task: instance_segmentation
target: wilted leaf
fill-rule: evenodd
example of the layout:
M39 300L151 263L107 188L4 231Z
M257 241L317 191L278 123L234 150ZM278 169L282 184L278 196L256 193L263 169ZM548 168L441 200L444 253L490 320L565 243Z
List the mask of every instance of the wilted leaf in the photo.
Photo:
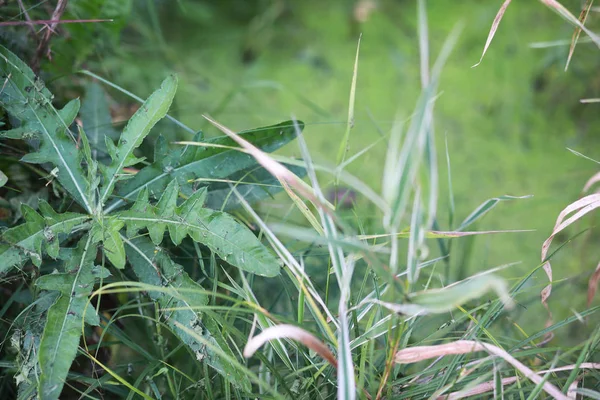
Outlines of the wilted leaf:
M337 368L337 360L326 345L309 332L301 328L291 325L282 324L267 328L258 335L249 339L244 349L244 357L249 358L263 345L271 340L282 339L292 339L297 341L314 351L336 368Z

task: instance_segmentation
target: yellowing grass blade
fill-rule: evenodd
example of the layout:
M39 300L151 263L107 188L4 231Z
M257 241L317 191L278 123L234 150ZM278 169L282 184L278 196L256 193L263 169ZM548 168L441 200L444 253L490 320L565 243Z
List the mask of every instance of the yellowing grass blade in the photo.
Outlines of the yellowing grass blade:
M303 344L310 349L314 351L336 368L337 368L337 360L325 344L310 333L298 327L292 325L282 324L267 328L258 335L251 338L247 343L243 352L244 357L248 358L252 357L257 350L266 343L272 340L281 339L293 339Z
M595 44L600 48L600 36L591 31L587 28L571 13L561 4L555 0L541 0L542 4L543 3L554 11L567 21L579 28L586 33Z
M345 134L338 151L337 160L338 165L343 163L345 159L346 154L348 150L349 139L350 135L350 131L354 125L354 113L355 101L357 78L358 66L358 62L360 50L361 35L358 40L352 79L349 101L348 119Z
M546 381L541 377L501 348L488 344L467 340L461 340L441 345L427 346L419 346L402 349L395 354L395 362L401 364L415 363L424 360L450 355L457 355L483 351L487 352L492 355L500 357L517 369L525 376L533 382L537 384L541 384L544 391L554 398L561 400L567 400L570 398L565 395L554 385Z
M573 34L567 60L565 67L565 71L567 71L569 65L581 32L581 28L577 26ZM579 17L579 20L582 25L585 25L586 20L594 0L587 0L586 5L583 7Z
M511 2L511 0L505 0L499 10L494 19L486 41L480 60L476 64L472 66L472 68L477 67L482 61L494 37L500 23L507 8Z

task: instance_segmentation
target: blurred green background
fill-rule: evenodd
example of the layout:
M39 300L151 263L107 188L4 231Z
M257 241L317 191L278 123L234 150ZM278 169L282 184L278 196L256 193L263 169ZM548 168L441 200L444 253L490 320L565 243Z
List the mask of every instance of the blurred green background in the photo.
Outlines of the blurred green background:
M72 73L84 67L144 98L156 88L167 73L177 72L181 84L171 113L194 129L217 135L200 116L205 112L236 131L276 123L294 116L306 122L305 136L316 162L332 166L345 130L352 73L358 37L362 34L358 72L355 125L351 134L349 156L374 143L374 147L347 167L348 171L380 191L388 135L395 120L409 118L420 92L416 2L396 0L362 1L276 0L232 1L107 1L103 8L86 7L98 1L71 2L71 18L117 18L115 23L64 25L67 36L54 44L55 61L46 63L54 85L67 85L78 77ZM539 264L541 244L550 233L560 210L579 197L584 183L597 169L597 164L568 152L568 147L600 160L596 130L600 121L597 104L580 104L579 99L600 97L599 51L592 43L579 43L568 72L564 70L573 28L540 2L515 2L509 6L488 53L479 67L471 68L479 59L492 21L502 1L427 1L431 63L452 29L462 26L460 37L443 72L435 117L440 179L439 222L442 230L451 230L485 199L502 195L534 195L529 199L502 203L475 226L479 230L530 229L535 232L494 235L458 240L450 271L453 279L496 266L517 261L523 262L504 271L506 277L517 279ZM550 303L558 315L584 308L587 279L600 257L597 247L597 230L589 229L554 258L555 279L575 277L557 286ZM350 217L372 222L372 233L377 233L380 217L364 199L358 198L357 209ZM453 226L448 226L448 194L445 138L450 156L456 213ZM558 237L558 243L595 224L593 215ZM564 0L562 4L578 15L580 1ZM531 283L541 289L547 279L539 270ZM289 155L300 155L294 143L283 152ZM127 98L113 89L108 92L120 102ZM591 12L587 25L594 26L598 13ZM537 290L532 290L532 307L538 307ZM368 12L357 17L358 8ZM33 11L42 7L31 2ZM188 138L182 130L178 137Z

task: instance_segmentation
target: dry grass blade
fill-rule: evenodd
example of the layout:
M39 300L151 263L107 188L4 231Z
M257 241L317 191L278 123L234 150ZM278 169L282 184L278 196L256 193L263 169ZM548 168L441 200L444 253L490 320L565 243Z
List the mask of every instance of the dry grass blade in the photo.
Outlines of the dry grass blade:
M565 67L565 71L567 71L569 65L575 49L578 40L581 33L581 28L577 26L573 34L568 56L567 61ZM586 20L594 0L587 0L586 5L583 7L579 17L579 20L582 25L585 25Z
M337 360L326 345L312 334L298 327L291 325L282 324L267 328L258 335L251 338L247 343L243 352L244 357L249 358L263 345L271 340L280 339L293 339L303 344L310 349L314 351L326 360L337 369Z
M544 4L550 8L558 14L564 19L579 28L586 33L595 44L600 48L600 37L596 34L587 28L571 13L561 4L555 0L541 0Z
M600 194L591 194L571 204L561 211L558 217L552 233L542 245L541 257L541 261L545 262L543 267L550 282L541 292L541 302L547 310L549 315L548 325L551 323L552 317L547 301L551 293L553 276L551 264L546 259L552 241L556 234L557 234L587 214L600 206ZM566 217L575 211L573 215L567 218Z
M455 392L448 395L438 397L439 400L456 400L493 391L496 383L493 381L489 381L477 385L468 389ZM539 374L553 373L563 371L568 371L576 368L583 369L600 369L600 363L583 363L579 365L575 364L555 368L547 370L540 371ZM504 386L512 384L518 381L518 377L514 376L501 379L501 385Z
M534 232L534 230L505 230L475 231L434 231L425 232L425 238L429 239L448 238L458 238L467 236L496 234L509 233L517 233ZM382 238L388 238L396 235L399 238L408 238L410 235L410 231L403 231L395 234L387 234L358 235L357 238L361 240L366 240Z
M584 193L589 191L589 190L595 183L600 182L600 172L599 172L595 174L585 183L583 190Z
M569 400L556 386L548 382L543 382L543 378L541 377L501 348L488 344L467 340L460 340L442 345L426 346L419 346L403 349L397 352L395 356L395 362L401 364L413 363L429 359L450 355L458 355L481 351L500 357L517 369L525 376L533 382L537 384L543 384L542 387L548 394L559 400Z
M596 268L594 272L590 278L588 285L587 304L588 308L589 308L597 290L598 283L600 280L600 263L599 263Z
M477 67L482 61L491 43L501 21L507 8L511 2L511 0L505 0L495 17L493 22L485 44L480 60L474 65L471 67Z

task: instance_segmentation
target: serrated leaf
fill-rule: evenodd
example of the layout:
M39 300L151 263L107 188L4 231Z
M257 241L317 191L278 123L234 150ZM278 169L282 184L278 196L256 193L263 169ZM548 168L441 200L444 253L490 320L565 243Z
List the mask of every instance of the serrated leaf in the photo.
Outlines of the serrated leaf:
M47 321L40 344L39 353L39 362L41 371L38 387L39 396L44 399L58 399L60 395L72 363L76 355L82 329L82 320L85 314L87 323L98 323L98 317L93 315L93 308L87 306L89 296L93 290L95 278L92 272L97 246L93 241L91 234L82 238L71 256L66 262L65 273L46 275L39 278L35 283L41 288L60 291L61 295L48 312Z
M198 178L224 179L238 172L256 165L256 161L249 155L238 151L220 147L209 146L237 146L234 140L226 136L216 138L205 140L209 147L197 146L186 146L185 148L169 151L164 140L157 141L157 152L160 156L154 159L153 163L139 171L134 177L121 185L117 189L118 199L112 202L105 210L109 212L123 206L137 197L140 191L145 188L154 196L163 192L171 180L176 179L185 195L191 195L194 185L192 181ZM279 124L241 132L240 135L253 144L266 152L273 152L297 137L293 121L286 121ZM297 122L301 131L304 126L303 122ZM212 184L209 184L209 192Z
M41 80L33 74L30 68L15 55L4 47L0 46L0 75L5 76L0 96L0 104L7 112L22 123L17 132L13 130L12 137L23 139L30 139L37 135L41 141L39 149L35 152L27 154L22 160L33 163L52 163L58 170L57 179L65 189L86 211L91 212L92 208L86 197L87 189L89 185L80 165L81 155L76 147L74 139L68 136L68 128L72 123L79 108L79 100L74 100L69 103L61 110L57 111L52 104L52 95Z
M148 204L145 189L131 210L116 214L117 218L126 224L129 237L136 235L140 229L146 228L151 232L150 236L155 245L159 245L163 240L164 230L167 229L174 244L178 245L185 236L189 236L195 241L207 246L222 259L234 266L258 275L270 277L278 275L280 271L279 264L275 258L247 228L225 213L203 208L202 200L206 196L203 191L196 192L179 207L172 208L164 207L164 213L160 213L158 207ZM177 181L173 180L161 198L171 198L178 193L178 186Z
M96 82L89 82L85 88L85 96L82 102L80 117L85 131L91 147L91 155L94 160L105 160L109 155L105 142L105 138L112 140L117 140L119 136L118 131L113 128L111 115L105 93L101 86Z
M115 149L110 149L109 138L107 141L108 149L111 154L112 161L108 167L102 172L105 180L102 189L100 199L101 203L104 203L112 192L115 184L123 168L136 164L139 161L133 155L133 151L139 146L155 124L166 115L169 108L173 100L177 87L177 79L175 75L170 75L163 82L160 88L151 95L131 118L121 135L119 142Z
M102 242L103 244L102 248L105 255L114 266L119 269L123 269L125 265L125 252L123 243L119 232L123 226L123 222L115 218L108 217L103 219L101 223L94 224L90 233L92 235L94 242Z
M149 296L165 309L166 321L173 331L179 338L194 354L198 361L205 362L229 380L236 386L250 393L251 385L247 376L228 363L221 361L219 357L183 329L177 326L178 323L190 329L227 353L233 355L231 351L224 340L217 335L212 334L217 331L216 325L212 320L202 316L198 309L208 304L208 297L203 293L203 288L191 279L180 265L176 264L162 251L156 252L153 243L145 237L137 237L131 240L126 240L126 253L136 275L141 282L156 286L166 286L174 290L173 295L167 292L149 291Z
M23 204L21 209L25 220L23 224L7 230L0 235L0 273L6 272L11 268L23 262L28 258L37 266L41 265L42 257L44 249L51 257L56 258L58 254L58 235L71 232L72 228L87 221L91 217L81 214L68 212L61 214L56 213L45 201L40 200L39 205L41 215L28 205Z

